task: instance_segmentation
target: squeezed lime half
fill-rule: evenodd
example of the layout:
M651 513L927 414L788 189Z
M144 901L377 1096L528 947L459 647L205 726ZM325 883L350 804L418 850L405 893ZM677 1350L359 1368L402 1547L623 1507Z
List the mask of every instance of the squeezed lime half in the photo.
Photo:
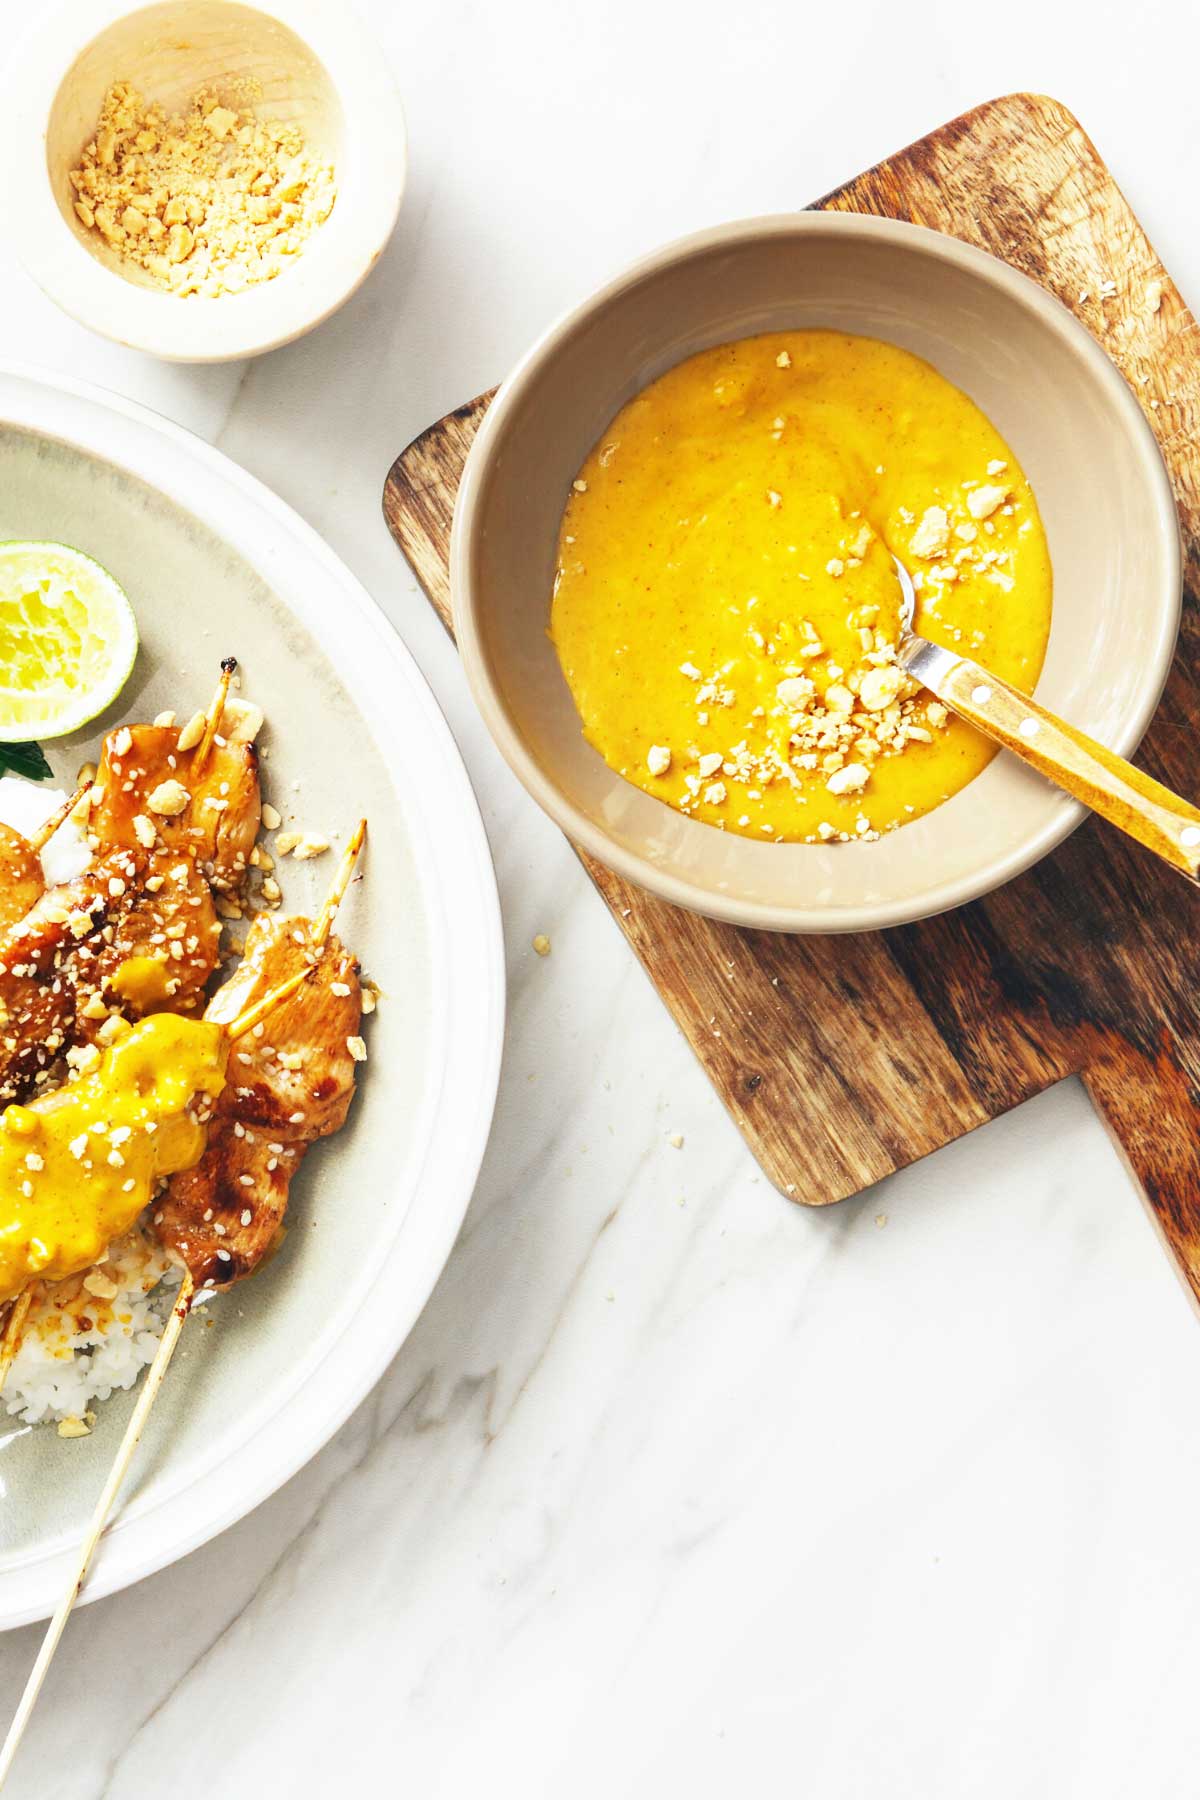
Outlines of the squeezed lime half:
M122 588L100 564L75 548L51 542L0 541L0 743L55 738L75 731L102 712L121 691L131 672L139 646L134 612Z

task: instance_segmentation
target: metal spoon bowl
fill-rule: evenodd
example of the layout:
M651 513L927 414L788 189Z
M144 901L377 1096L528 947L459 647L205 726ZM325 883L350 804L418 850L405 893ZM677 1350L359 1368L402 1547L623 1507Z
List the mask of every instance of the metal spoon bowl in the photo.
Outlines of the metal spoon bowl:
M902 593L898 658L906 672L957 714L1054 783L1139 842L1195 884L1200 885L1200 812L1172 791L975 662L931 642L914 631L916 595L911 575L897 557L893 559Z

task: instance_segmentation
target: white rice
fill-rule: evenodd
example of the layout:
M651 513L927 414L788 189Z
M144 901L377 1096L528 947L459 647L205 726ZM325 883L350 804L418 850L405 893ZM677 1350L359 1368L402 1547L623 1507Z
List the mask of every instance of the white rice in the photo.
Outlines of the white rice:
M3 1401L8 1413L29 1424L61 1420L90 1422L91 1403L108 1399L114 1390L131 1388L154 1357L181 1273L137 1227L114 1243L99 1269L101 1288L115 1282L118 1291L111 1298L96 1295L83 1285L87 1277L74 1277L43 1290L30 1311L19 1350L4 1387Z
M0 821L28 837L68 798L68 791L36 784L14 775L0 776ZM47 883L54 884L70 880L84 869L93 858L84 832L73 820L68 819L43 851L41 860Z
M117 1285L117 1293L106 1299L87 1291L80 1276L42 1291L31 1310L18 1353L4 1385L3 1406L26 1423L86 1419L92 1401L107 1399L114 1390L130 1388L154 1355L171 1299L171 1286L162 1287L164 1275L173 1286L179 1278L160 1250L135 1229L113 1246L101 1272ZM68 798L67 792L8 775L0 777L0 821L28 836ZM73 821L67 820L44 850L41 859L48 884L71 880L92 861L85 834Z

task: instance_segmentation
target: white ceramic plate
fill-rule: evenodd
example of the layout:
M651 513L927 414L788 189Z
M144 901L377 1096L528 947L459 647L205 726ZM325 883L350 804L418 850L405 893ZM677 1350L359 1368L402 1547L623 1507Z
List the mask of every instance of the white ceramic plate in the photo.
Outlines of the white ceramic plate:
M312 1152L293 1189L292 1229L279 1257L188 1329L84 1597L93 1600L161 1568L245 1515L308 1460L369 1390L411 1329L448 1256L469 1199L491 1122L503 1036L504 968L495 880L478 808L450 733L417 667L357 581L292 510L216 451L147 411L91 389L0 367L0 537L56 538L86 548L119 577L135 605L143 643L131 683L113 709L77 737L47 747L56 773L68 787L108 726L173 706L185 716L207 698L222 654L240 656L247 694L266 710L264 793L294 823L343 837L361 812L370 818L369 851L338 925L385 996L368 1026L371 1055L346 1130ZM104 1405L91 1438L63 1442L51 1427L24 1428L0 1414L0 1629L48 1615L132 1404L120 1395ZM285 904L307 910L330 879L334 858L284 869Z

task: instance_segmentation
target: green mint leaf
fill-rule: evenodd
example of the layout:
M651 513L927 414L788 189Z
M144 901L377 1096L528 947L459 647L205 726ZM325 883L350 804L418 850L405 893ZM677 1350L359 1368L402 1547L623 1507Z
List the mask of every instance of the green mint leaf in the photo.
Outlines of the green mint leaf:
M38 743L0 743L0 775L11 773L33 781L41 781L52 777L52 771Z

